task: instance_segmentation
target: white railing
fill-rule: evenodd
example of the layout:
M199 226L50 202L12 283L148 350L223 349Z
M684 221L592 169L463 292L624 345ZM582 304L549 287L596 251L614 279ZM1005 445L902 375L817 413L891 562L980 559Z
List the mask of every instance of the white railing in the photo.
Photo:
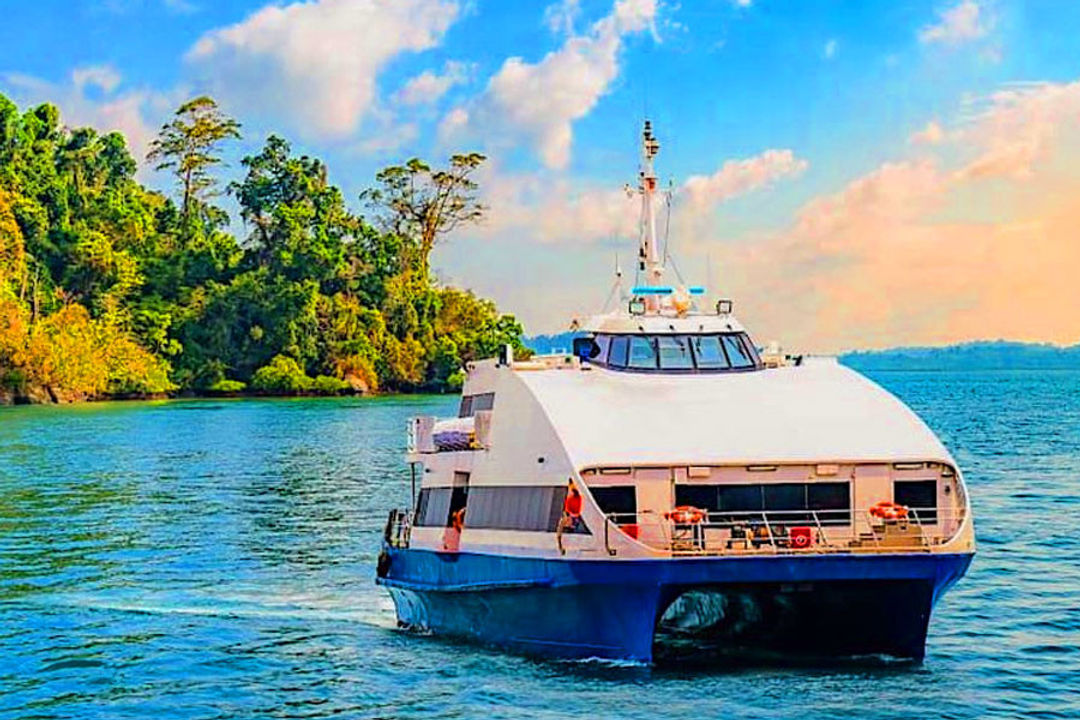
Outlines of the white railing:
M604 541L609 554L616 554L611 539L622 533L655 549L679 555L732 555L800 553L862 553L930 550L954 537L963 520L963 512L942 508L906 508L906 517L882 518L872 513L870 509L729 512L677 511L662 514L649 511L634 513L613 513L605 516Z

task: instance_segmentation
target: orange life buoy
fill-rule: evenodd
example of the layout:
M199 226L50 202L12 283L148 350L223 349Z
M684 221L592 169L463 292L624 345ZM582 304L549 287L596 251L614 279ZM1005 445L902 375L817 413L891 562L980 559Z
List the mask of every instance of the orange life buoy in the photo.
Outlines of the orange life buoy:
M706 512L698 507L683 505L685 506L678 506L671 511L665 514L665 517L677 524L685 525L701 523L705 518Z
M872 506L869 511L872 516L887 520L897 520L906 518L910 510L905 506L889 501L881 501Z

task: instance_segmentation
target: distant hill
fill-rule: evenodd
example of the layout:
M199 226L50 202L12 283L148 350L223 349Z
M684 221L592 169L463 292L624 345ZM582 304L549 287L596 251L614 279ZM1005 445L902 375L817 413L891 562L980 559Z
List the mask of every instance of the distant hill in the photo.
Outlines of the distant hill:
M857 370L875 371L890 370L958 370L1027 369L1080 369L1080 344L1069 347L999 340L995 341L980 341L940 347L911 347L847 353L839 356L841 362ZM581 333L567 332L553 335L540 335L523 339L525 344L539 354L564 351L569 352L573 338Z
M840 356L841 362L857 370L947 370L1038 369L1080 369L1080 345L1062 347L1046 344L1025 343L1009 341L979 341L943 347L921 347L899 348L887 350L850 353Z

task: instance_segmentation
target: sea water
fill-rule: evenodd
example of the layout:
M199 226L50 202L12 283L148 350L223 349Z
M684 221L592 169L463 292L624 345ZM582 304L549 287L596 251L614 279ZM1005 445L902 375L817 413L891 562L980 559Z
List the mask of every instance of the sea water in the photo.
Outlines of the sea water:
M392 605L372 579L386 511L409 503L409 475L402 461L406 418L418 414L454 414L453 397L197 401L98 404L67 407L0 408L0 718L94 718L408 717L558 718L574 717L961 718L1012 717L1080 718L1080 372L991 372L877 373L873 378L909 403L941 437L962 466L974 502L979 550L968 576L941 601L931 623L926 661L917 665L867 657L834 663L728 662L721 666L645 667L599 662L544 661L397 631Z

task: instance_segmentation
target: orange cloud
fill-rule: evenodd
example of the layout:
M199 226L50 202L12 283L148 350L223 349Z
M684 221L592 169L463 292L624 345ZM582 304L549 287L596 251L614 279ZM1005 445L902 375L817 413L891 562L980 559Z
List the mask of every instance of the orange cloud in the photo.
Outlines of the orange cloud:
M789 230L738 246L729 262L734 291L744 300L744 318L759 331L759 340L780 338L789 348L820 352L908 344L940 344L972 339L1001 337L1066 344L1080 342L1076 310L1080 305L1080 142L1080 83L1017 88L995 95L974 122L949 139L944 149L968 157L967 163L951 169L935 158L885 164L836 193L806 203Z

